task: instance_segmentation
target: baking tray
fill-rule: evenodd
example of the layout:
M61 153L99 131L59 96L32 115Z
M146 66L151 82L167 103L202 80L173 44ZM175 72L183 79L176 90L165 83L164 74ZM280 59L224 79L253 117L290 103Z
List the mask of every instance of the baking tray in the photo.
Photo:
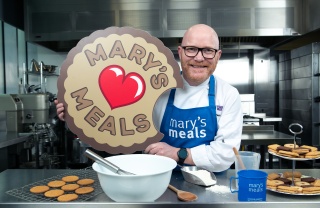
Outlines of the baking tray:
M17 198L30 202L58 202L56 198L48 198L43 195L45 194L35 194L30 192L30 188L35 186L44 185L53 180L61 180L62 177L70 175L75 175L79 177L81 179L86 178L90 178L94 180L95 182L91 185L90 186L94 188L94 191L88 194L82 194L78 195L78 199L70 202L82 202L86 201L95 196L103 192L97 175L95 171L90 167L85 169L75 170L62 174L61 174L48 178L29 184L22 187L6 191L6 193ZM71 192L64 192L67 193L74 193L73 191Z

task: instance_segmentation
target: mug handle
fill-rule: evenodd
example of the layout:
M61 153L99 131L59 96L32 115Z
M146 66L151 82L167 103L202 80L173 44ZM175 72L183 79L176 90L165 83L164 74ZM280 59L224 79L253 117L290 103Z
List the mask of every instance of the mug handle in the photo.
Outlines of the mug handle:
M231 193L239 192L237 191L239 190L233 190L232 187L232 180L235 180L239 178L237 177L231 176L230 178L230 182L229 186Z

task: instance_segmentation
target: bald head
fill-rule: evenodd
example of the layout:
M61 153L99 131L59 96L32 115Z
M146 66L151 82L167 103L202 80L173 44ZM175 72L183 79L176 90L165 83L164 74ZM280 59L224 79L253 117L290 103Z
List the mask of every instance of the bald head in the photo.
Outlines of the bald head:
M185 33L182 42L181 46L195 46L193 41L200 40L202 39L203 40L205 39L207 43L205 44L209 44L211 45L206 45L202 47L211 47L217 49L219 49L219 41L218 36L214 29L211 27L207 25L203 24L192 25Z

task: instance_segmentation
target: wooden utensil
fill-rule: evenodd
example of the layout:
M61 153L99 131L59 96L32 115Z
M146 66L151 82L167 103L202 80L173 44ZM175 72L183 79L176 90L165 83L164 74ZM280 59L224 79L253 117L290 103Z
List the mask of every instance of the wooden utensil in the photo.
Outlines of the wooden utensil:
M237 158L237 159L239 162L241 169L246 169L244 164L242 160L240 154L239 156L238 150L234 147L233 146L233 150Z
M198 196L190 192L180 190L169 184L168 187L168 188L177 193L177 196L179 200L184 201L186 202L191 201L197 200Z

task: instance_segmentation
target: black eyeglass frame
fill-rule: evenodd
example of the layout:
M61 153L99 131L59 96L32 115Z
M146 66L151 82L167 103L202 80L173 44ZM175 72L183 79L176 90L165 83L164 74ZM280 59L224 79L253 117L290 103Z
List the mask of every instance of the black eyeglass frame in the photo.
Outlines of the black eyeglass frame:
M202 55L202 56L207 59L213 59L218 51L220 50L212 48L206 48L208 47L204 48L201 48L193 46L182 46L180 47L184 49L184 53L186 56L191 58L197 56L200 50ZM214 56L212 58L208 58L204 56L203 51L203 49L207 49L214 50ZM187 56L186 51L185 49L189 47L194 48L196 48L198 50L196 54L193 56L188 55Z

